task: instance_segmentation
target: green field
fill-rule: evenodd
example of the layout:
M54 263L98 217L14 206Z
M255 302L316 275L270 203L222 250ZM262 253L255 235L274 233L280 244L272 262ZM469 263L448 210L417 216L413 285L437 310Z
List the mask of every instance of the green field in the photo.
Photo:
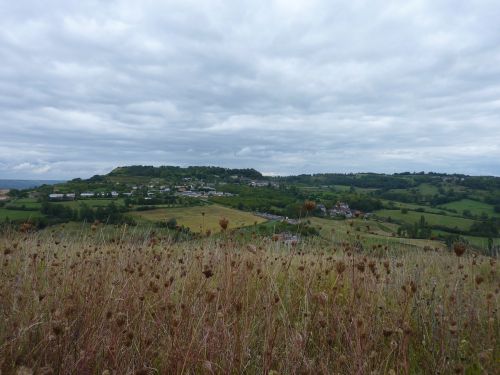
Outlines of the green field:
M500 216L500 214L494 212L494 208L492 205L482 202L474 200L468 199L461 199L463 200L448 203L438 206L447 209L452 209L457 211L457 213L462 214L464 210L469 210L473 215L477 215L479 216L484 213L490 216Z
M415 210L422 209L430 213L439 214L456 215L452 213L449 213L441 209L430 207L430 206L414 204L415 203L407 203L382 199L381 201L383 202L384 206L389 207L394 207L399 209L404 208L408 209L409 210Z
M34 198L23 198L19 199L13 200L7 203L7 206L13 206L18 207L23 206L27 208L35 209L39 209L42 205Z
M439 191L438 187L435 186L427 183L423 183L418 186L418 189L421 194L428 195L434 195L438 193Z
M404 214L399 210L387 210L385 209L374 212L377 216L385 218L389 218L390 217L395 220L400 221L411 224L415 223L420 221L421 216L424 216L428 224L433 225L438 225L445 226L449 228L457 228L463 230L469 230L471 225L473 224L473 220L468 219L460 217L452 216L448 216L436 214L408 211L408 213Z
M151 221L166 221L175 217L179 225L183 225L189 228L194 232L201 232L202 230L210 230L213 232L220 232L219 219L225 216L229 221L229 228L235 228L253 225L255 222L260 223L267 221L266 220L250 213L229 208L214 204L215 205L200 206L177 208L164 208L145 211L139 211L131 212L130 215L136 219L141 219ZM204 216L201 214L205 212Z
M334 242L351 241L354 239L361 241L363 245L369 247L375 245L387 245L392 247L411 248L423 248L426 246L441 248L444 246L442 242L422 239L412 239L396 237L397 225L389 223L382 223L372 220L362 220L358 219L352 220L337 220L323 219L314 217L310 219L311 223L318 228L322 237Z
M34 218L44 216L38 211L29 211L15 210L11 210L4 208L0 208L0 220L4 220L7 218L11 220L16 220Z

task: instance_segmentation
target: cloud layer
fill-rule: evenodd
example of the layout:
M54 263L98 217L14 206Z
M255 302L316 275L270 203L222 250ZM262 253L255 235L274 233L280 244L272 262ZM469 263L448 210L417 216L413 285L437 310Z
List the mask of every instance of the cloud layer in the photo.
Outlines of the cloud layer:
M364 171L386 172L427 170L500 175L500 4L496 1L417 1L357 0L196 1L29 1L1 2L0 11L0 178L68 178L106 172L116 166L130 164L218 165L232 167L254 167L268 174Z

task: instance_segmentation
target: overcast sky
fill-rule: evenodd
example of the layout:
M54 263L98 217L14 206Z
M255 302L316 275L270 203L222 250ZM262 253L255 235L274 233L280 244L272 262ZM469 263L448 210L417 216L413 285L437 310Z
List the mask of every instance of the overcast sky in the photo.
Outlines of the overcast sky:
M214 165L230 167L253 167L267 174L372 171L376 172L437 171L500 175L500 1L324 0L176 1L0 0L0 178L61 178L84 177L107 172L116 166L133 164L164 165Z

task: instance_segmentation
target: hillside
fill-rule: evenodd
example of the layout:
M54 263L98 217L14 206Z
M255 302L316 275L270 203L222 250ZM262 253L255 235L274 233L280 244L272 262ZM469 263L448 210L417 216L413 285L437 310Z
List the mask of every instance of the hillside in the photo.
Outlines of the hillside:
M10 192L10 199L0 202L0 218L5 224L28 222L38 228L68 222L91 222L96 220L110 224L117 224L165 226L167 221L175 219L188 235L200 233L201 213L207 211L207 229L217 229L219 220L223 215L233 219L233 227L251 226L254 221L284 221L286 217L296 221L314 218L313 225L317 233L323 233L318 220L324 221L327 227L342 229L346 223L354 226L365 246L375 243L407 243L409 239L438 241L449 246L457 241L466 242L482 251L496 252L500 243L500 178L430 173L405 173L392 175L371 173L343 174L334 173L280 177L263 177L261 173L253 169L231 169L215 167L135 166L123 166L115 169L108 174L25 190ZM304 204L307 200L313 202L313 209L306 211ZM382 226L385 230L373 230ZM367 225L372 229L364 230Z
M176 166L158 166L160 167L136 165L137 166L126 166L116 168L108 174L109 177L122 176L144 176L154 178L164 178L168 180L173 180L185 178L193 178L210 181L219 180L223 180L231 178L238 178L259 179L263 178L262 174L254 169L234 169L210 166L189 166L184 168Z

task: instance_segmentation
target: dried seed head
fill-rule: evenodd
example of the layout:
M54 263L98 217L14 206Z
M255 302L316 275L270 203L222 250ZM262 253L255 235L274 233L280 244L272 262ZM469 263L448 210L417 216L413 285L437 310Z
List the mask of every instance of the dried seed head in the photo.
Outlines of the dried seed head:
M304 209L309 212L313 211L316 207L316 203L315 202L310 200L306 200L304 203Z
M336 270L338 274L342 274L346 269L346 266L344 262L342 261L338 261L336 264Z
M64 329L63 325L59 322L54 322L52 326L52 331L55 336L59 336L63 333Z
M327 304L328 298L328 296L325 292L321 291L323 292L319 292L314 295L313 298L319 305L324 306Z
M456 256L460 257L465 253L466 249L466 248L465 244L457 242L457 243L454 244L453 249L456 255Z
M206 276L204 277L209 278L213 276L214 274L212 270L207 268L208 269L206 269L203 271L201 272Z
M358 270L362 273L364 273L365 269L365 263L363 262L359 262L356 266Z
M121 327L126 323L127 319L127 315L124 313L120 313L117 315L116 322L117 326L120 327Z
M229 222L230 221L226 218L224 217L219 220L219 225L223 231L227 230Z

